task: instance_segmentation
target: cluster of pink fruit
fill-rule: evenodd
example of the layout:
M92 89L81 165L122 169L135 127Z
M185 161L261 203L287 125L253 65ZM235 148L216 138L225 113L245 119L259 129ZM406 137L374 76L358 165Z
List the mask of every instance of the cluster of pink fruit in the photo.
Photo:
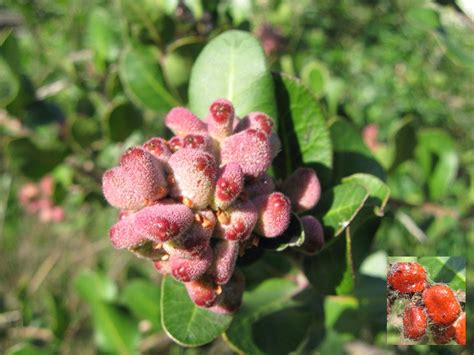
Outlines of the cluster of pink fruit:
M18 193L18 197L23 208L30 214L37 215L40 222L45 223L54 222L58 223L64 220L64 209L59 206L54 205L54 203L52 199L54 190L54 182L52 176L44 176L37 184L30 182L23 185Z
M180 107L172 109L165 118L165 125L176 135L170 139L152 138L140 147L132 147L124 153L118 166L106 171L103 177L103 193L108 202L120 210L119 221L111 227L109 235L113 245L118 249L126 248L138 255L152 260L157 270L163 274L169 274L184 283L190 297L195 304L218 313L233 313L239 308L244 290L244 278L235 268L236 260L250 248L258 248L260 238L276 238L283 234L290 224L291 210L302 212L314 207L319 199L321 190L318 178L312 169L299 168L285 181L277 186L273 178L266 172L280 148L279 137L272 131L273 120L264 113L254 111L241 119L235 116L233 104L224 98L211 103L208 116L202 121L188 110ZM305 242L297 249L311 255L321 248L324 240L321 224L313 216L302 216L302 222L306 237Z

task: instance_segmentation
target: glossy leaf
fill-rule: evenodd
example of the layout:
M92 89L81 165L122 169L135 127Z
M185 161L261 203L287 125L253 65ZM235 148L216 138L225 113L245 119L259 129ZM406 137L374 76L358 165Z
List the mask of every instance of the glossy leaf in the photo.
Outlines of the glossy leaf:
M96 302L91 304L95 335L95 340L99 348L105 352L123 354L136 354L138 347L139 335L138 323L116 306L102 302Z
M390 188L382 181L376 177L368 174L359 173L343 178L342 183L356 183L364 187L368 191L369 195L366 205L370 205L375 206L375 213L378 215L383 215L383 212L388 202L390 195Z
M418 136L419 142L416 151L416 155L428 184L428 187L431 198L438 199L446 195L457 174L459 162L459 158L454 145L454 142L450 136L444 132L438 129L430 129L419 132Z
M117 294L117 288L113 281L105 275L101 273L97 272L88 271L84 271L77 276L74 281L74 285L77 291L81 297L85 300L90 303L95 303L101 301L112 301L116 298Z
M67 152L66 152L65 147L54 147L58 149L41 149L27 137L12 139L6 146L5 152L10 165L15 171L25 175L25 176L35 179L43 176L59 164L64 158Z
M283 177L288 176L299 166L304 164L314 168L322 180L328 180L332 166L332 154L330 137L325 120L320 111L317 101L307 89L297 79L282 75L274 74L278 111L278 130L282 143L282 151L277 157L275 163L277 173Z
M165 112L174 106L180 105L179 103L168 91L165 84L161 68L158 62L158 58L156 53L152 47L128 47L122 54L119 65L119 75L122 83L129 98L138 105L159 112Z
M89 46L96 54L100 61L113 61L118 57L121 45L120 36L120 29L114 16L107 10L104 8L98 7L93 10L89 16L89 20L87 30Z
M125 102L126 103L121 103L112 108L106 117L108 132L110 139L115 142L120 142L126 140L130 135L135 130L141 127L143 122L143 118L141 112L135 108L132 104Z
M0 107L4 107L14 100L19 91L19 87L20 88L18 79L13 72L8 64L4 59L0 57Z
M412 8L407 14L407 18L410 23L415 26L425 30L433 30L441 25L439 13L433 9L427 8Z
M304 271L306 276L316 291L322 294L348 294L354 289L354 272L352 263L351 246L351 242L350 234L344 235L332 242L330 246L326 247L315 256L305 258L304 265Z
M369 194L363 186L357 183L344 183L324 192L321 197L321 199L315 210L316 215L321 217L322 222L325 229L326 238L329 238L340 235L345 228L349 225L362 207L369 196Z
M224 335L231 347L243 353L260 354L270 353L279 354L288 353L294 350L303 339L306 332L306 327L309 323L310 315L305 309L299 308L298 300L292 299L298 291L297 286L290 281L283 279L268 279L251 291L245 293L242 308L235 316L231 325Z
M165 277L162 282L161 295L161 320L163 328L170 337L176 342L181 345L190 347L199 346L209 343L227 329L232 320L232 316L226 315L221 315L196 306L190 299L183 284L170 277Z
M335 183L339 182L343 177L358 173L367 173L376 176L382 180L385 180L385 173L381 165L375 160L370 151L364 143L360 134L352 124L344 120L339 119L330 126L334 152L333 179Z
M430 279L434 282L446 283L455 290L465 290L466 286L466 259L460 255L455 257L420 257L417 261L425 267Z
M134 280L130 282L124 290L122 296L123 301L137 318L141 320L145 319L150 321L153 325L154 330L157 331L161 330L161 318L160 303L161 289L160 285L144 280Z
M91 118L84 118L80 117L73 120L70 129L70 133L74 141L78 144L83 148L89 148L92 143L101 138L101 131L100 126L98 122Z
M192 112L201 118L207 115L210 104L218 98L226 98L234 103L237 116L242 117L252 111L263 111L272 117L276 117L276 111L272 77L268 70L264 53L259 43L250 33L234 30L225 32L209 42L197 58L192 70L189 88L189 104Z

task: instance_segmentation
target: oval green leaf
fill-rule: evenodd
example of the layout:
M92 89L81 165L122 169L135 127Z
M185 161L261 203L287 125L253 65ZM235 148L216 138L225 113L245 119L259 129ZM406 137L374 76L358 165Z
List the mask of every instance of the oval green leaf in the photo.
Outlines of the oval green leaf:
M128 47L123 53L119 65L119 75L127 96L137 105L159 112L165 112L174 106L178 106L179 102L168 91L166 87L161 68L158 62L157 56L152 47Z
M226 315L221 315L196 306L190 299L183 284L170 277L165 277L162 282L161 297L161 317L162 327L170 337L177 343L183 346L192 347L200 346L209 343L227 329L232 320L232 316Z
M434 282L445 283L455 290L465 290L466 286L466 258L459 256L454 257L422 257L418 258L418 262L423 265L426 269L430 279Z
M332 165L332 146L329 132L316 100L300 81L285 75L274 74L278 111L278 130L282 143L282 151L275 159L276 173L282 177L288 176L298 167L304 164L314 168L317 172L319 177L324 181L328 179Z
M336 237L341 234L344 229L349 225L363 206L369 195L366 189L361 185L357 183L344 183L324 192L318 205L315 210L316 215L320 216L325 229L326 238Z
M306 307L301 309L299 302L292 298L298 293L298 288L293 282L283 279L269 279L262 283L256 288L244 294L243 305L235 317L231 325L224 335L230 346L241 353L254 354L264 354L268 353L277 354L288 353L295 350L306 334L306 329L311 319Z
M191 75L189 89L189 105L194 114L202 118L207 115L210 104L218 98L226 98L234 103L237 115L241 117L253 111L263 111L272 117L276 117L276 111L272 77L268 70L264 53L259 43L250 33L233 30L224 33L212 40L202 51L194 64Z

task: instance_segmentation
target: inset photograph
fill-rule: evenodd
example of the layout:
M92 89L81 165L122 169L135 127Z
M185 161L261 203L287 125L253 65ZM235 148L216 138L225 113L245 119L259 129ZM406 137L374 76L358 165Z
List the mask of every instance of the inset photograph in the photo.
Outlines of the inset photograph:
M464 257L436 257L389 257L387 268L387 344L394 345L415 345L419 344L442 345L466 345L466 317L465 313L466 295L466 261Z

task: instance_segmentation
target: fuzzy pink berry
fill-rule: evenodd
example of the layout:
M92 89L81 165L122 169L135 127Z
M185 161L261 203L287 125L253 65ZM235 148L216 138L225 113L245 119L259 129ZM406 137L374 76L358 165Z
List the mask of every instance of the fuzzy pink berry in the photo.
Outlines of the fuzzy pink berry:
M216 285L212 283L208 278L204 278L193 281L184 283L188 293L188 294L191 299L197 306L204 307L210 307L215 301L217 297Z
M241 272L236 271L231 279L227 284L223 286L222 292L214 303L216 304L209 308L210 311L221 314L231 314L236 312L240 307L242 303L242 299L245 288L245 280Z
M175 198L180 198L193 208L198 209L202 209L207 207L211 201L213 195L217 174L217 167L214 157L208 153L200 150L187 148L182 148L173 154L169 160L169 164L172 170L173 174L174 183L171 187L171 196Z
M102 182L103 192L106 199L112 206L121 209L137 210L149 204L153 201L158 200L167 194L167 190L165 177L162 166L158 160L142 148L136 147L129 149L122 155L119 166L108 170L104 173Z
M271 152L271 147L267 136L261 131L253 129L248 129L228 137L223 142L221 148L221 163L226 164L232 162L238 163L241 167L244 174L253 177L257 177L266 171L271 164L272 159Z
M158 160L162 163L166 163L172 155L172 151L169 148L167 142L163 139L159 137L154 137L149 140L143 144L143 149L150 153L152 155Z
M171 110L165 117L165 125L175 134L179 136L183 136L192 133L205 132L207 127L205 123L203 122L187 109L183 107L176 107Z
M215 278L215 282L220 285L226 284L230 279L233 274L240 247L238 242L229 241L225 240L221 240L215 245L214 250L214 262L211 268L210 272Z
M257 197L253 201L258 210L259 215L257 224L255 230L260 235L271 238L281 235L288 227L290 220L291 208L291 204L288 198L283 194L279 192L275 192L271 194Z
M251 128L262 131L264 133L268 136L272 133L273 125L274 125L273 121L269 116L262 112L252 112L248 114L248 115L241 119L234 131L235 133L240 132L246 129Z
M230 135L232 131L234 116L234 108L231 102L225 99L218 99L212 103L209 109L209 114L206 119L208 127L208 131L211 136L219 141Z
M137 230L136 225L136 214L131 214L120 218L120 220L109 229L109 237L113 246L118 249L128 248L132 248L137 247L147 241L146 237Z
M257 210L253 203L249 200L245 201L237 201L226 210L217 213L218 222L216 226L215 235L222 238L232 241L239 241L246 240L250 235L256 224L258 216Z
M226 209L238 196L242 191L244 183L244 178L242 170L239 164L231 162L227 164L222 168L220 170L216 185L216 188L214 196L214 207L222 209Z
M292 204L292 208L297 212L301 212L312 208L316 205L320 198L321 192L321 188L319 180L314 170L309 168L298 168L293 173L284 183L281 190L288 196Z
M248 179L245 185L244 190L248 197L252 199L253 198L260 195L265 195L274 192L275 188L275 184L273 178L265 173L260 176L256 178L252 178Z
M199 258L202 253L209 247L214 228L216 224L216 219L213 212L210 210L204 210L196 213L194 223L188 231L177 238L164 243L163 247L170 255L174 255L181 258L192 259Z
M305 254L309 255L313 255L317 252L323 247L324 243L324 233L323 228L320 222L313 216L308 215L300 218L302 223L305 236L305 240L303 244L297 249Z
M135 220L136 230L150 240L157 242L164 242L168 240L177 238L188 230L192 225L194 218L192 211L184 205L179 203L165 202L164 203L160 203L144 208L135 214Z
M175 279L183 282L187 282L191 281L196 280L202 276L212 264L213 256L212 248L208 247L206 251L197 258L195 259L189 259L181 258L177 256L171 255L169 260L171 269L171 273Z

